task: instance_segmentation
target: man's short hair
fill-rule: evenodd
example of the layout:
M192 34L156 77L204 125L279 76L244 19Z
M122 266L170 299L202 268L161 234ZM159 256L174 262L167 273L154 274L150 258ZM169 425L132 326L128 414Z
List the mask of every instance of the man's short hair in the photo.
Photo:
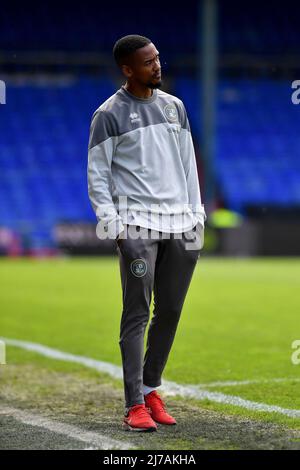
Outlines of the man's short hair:
M127 35L117 40L113 48L113 55L116 62L118 66L120 66L126 63L126 59L133 53L138 49L143 47L153 42L148 38L143 36L137 35Z

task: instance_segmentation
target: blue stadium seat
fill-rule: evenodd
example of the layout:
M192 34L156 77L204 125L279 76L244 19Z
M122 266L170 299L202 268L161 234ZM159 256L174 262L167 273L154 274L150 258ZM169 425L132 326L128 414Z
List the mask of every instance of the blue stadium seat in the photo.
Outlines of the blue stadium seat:
M10 85L10 104L1 108L2 118L0 148L0 223L18 229L25 220L35 226L45 224L44 233L54 224L62 220L90 220L96 222L88 197L86 175L88 137L90 120L94 110L116 90L115 84L109 78L97 79L82 77L72 82L63 84L27 85ZM229 208L243 211L246 206L270 204L285 206L300 205L300 136L298 130L299 108L291 104L289 82L261 80L224 80L219 83L217 109L216 160L215 164L217 187L220 195ZM202 119L194 100L197 95L197 82L184 77L176 79L174 94L182 98L187 109L194 137L201 144Z
M242 212L246 206L255 205L265 205L295 206L299 205L300 181L300 138L296 123L299 119L299 107L292 105L290 96L291 92L290 83L286 81L256 80L224 80L219 83L217 109L216 163L215 163L217 186L221 197L229 207L237 209ZM196 81L179 78L176 82L175 94L181 97L186 105L193 130L201 142L201 118L194 103L198 85Z

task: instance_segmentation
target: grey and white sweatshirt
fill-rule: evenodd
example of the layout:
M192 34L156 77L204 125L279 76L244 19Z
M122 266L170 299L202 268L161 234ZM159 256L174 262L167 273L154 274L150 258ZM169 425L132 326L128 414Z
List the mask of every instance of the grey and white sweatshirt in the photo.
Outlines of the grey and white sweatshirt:
M183 102L178 98L155 88L151 97L147 99L138 98L130 93L123 86L94 112L91 123L88 156L88 189L90 200L98 218L110 238L115 238L124 230L124 224L130 224L170 233L177 233L190 230L199 223L204 227L206 216L201 200L195 155L188 118Z

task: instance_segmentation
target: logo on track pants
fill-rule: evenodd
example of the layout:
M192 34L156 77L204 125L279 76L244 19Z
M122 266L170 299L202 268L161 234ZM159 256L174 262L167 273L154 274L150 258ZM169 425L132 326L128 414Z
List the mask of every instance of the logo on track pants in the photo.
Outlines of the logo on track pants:
M133 261L132 260L130 267L132 274L137 277L142 277L146 274L147 270L147 265L145 260L141 259L137 259Z

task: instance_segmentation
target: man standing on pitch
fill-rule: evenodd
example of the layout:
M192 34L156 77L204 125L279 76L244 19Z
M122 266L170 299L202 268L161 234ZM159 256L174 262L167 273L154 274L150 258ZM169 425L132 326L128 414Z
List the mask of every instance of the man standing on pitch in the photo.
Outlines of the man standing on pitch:
M162 86L159 53L150 39L137 35L129 35L118 40L113 47L114 58L126 79L126 83L97 109L92 118L89 143L88 182L90 200L99 220L97 232L116 240L119 258L123 297L123 306L119 342L122 356L125 402L124 428L134 431L157 431L157 424L176 425L175 419L167 413L165 404L155 389L161 385L161 377L169 355L186 295L203 243L204 224L206 217L201 200L195 156L186 110L181 100L158 89ZM144 357L144 333L149 320L149 313L152 291L154 295L154 310L148 333L146 353Z

